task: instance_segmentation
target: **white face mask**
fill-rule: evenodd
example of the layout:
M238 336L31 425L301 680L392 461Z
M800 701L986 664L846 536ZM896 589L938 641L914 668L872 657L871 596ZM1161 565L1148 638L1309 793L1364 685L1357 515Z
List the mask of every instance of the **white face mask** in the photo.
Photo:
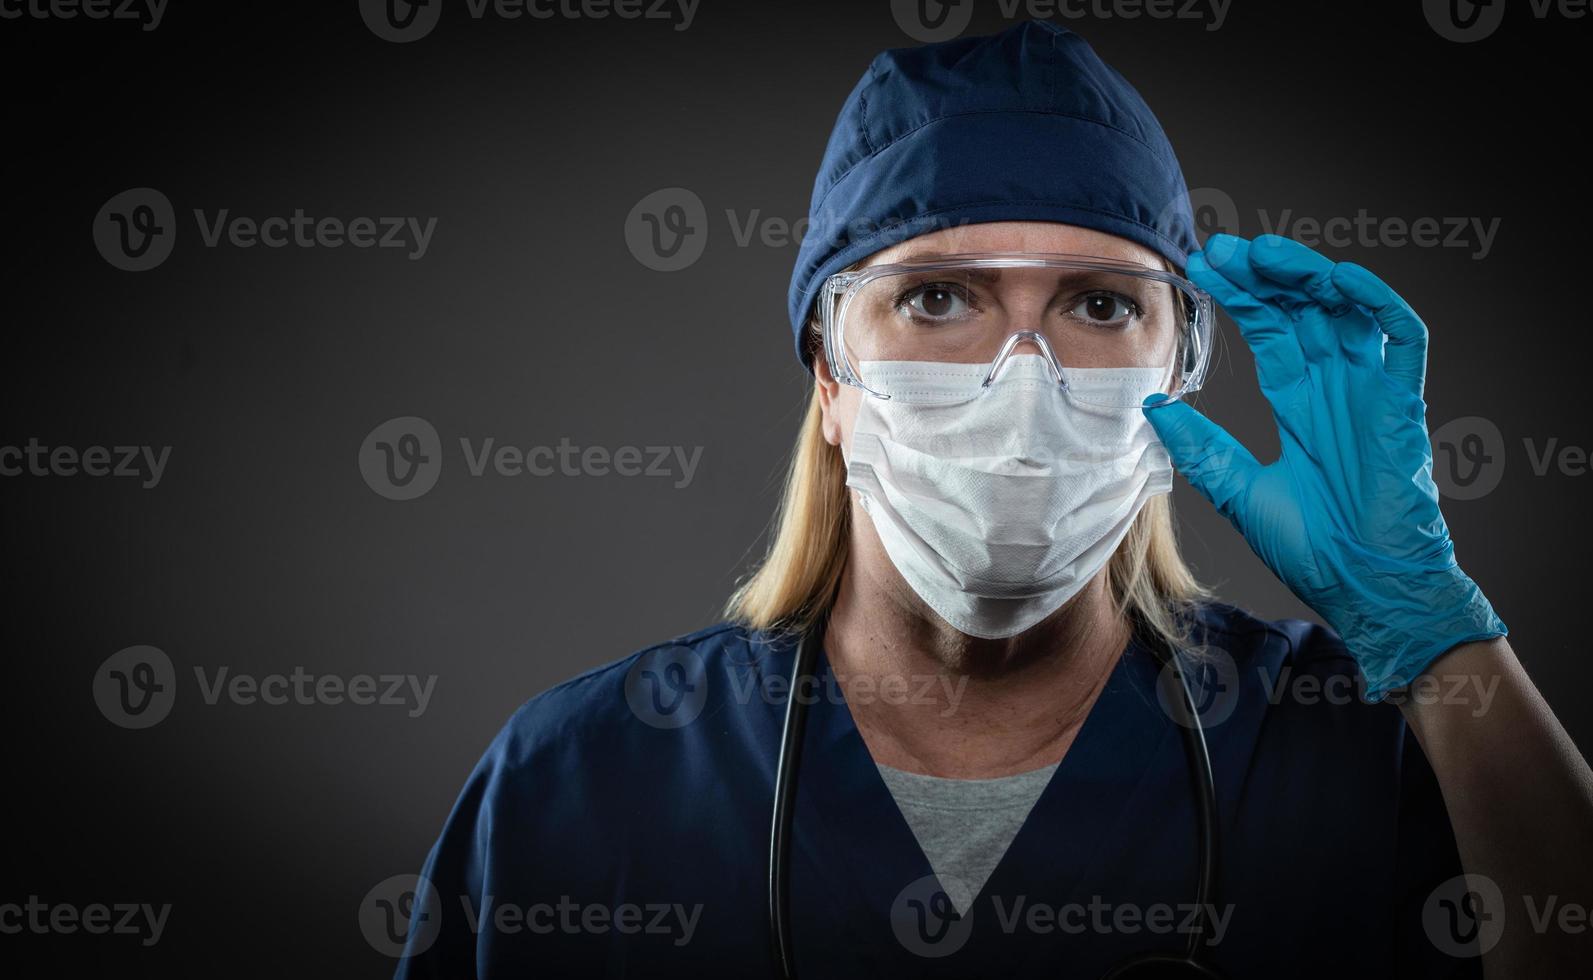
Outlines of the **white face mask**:
M1172 470L1168 456L1141 412L1142 398L1160 389L1168 374L1162 369L1070 369L1066 391L1056 383L1046 359L1036 354L1011 356L990 388L971 400L965 397L969 374L982 379L988 365L938 365L932 375L916 362L874 362L867 366L873 377L894 370L914 379L910 392L887 400L864 394L847 454L848 486L857 490L898 572L931 608L959 631L981 638L1008 638L1038 623L1075 595L1104 567L1148 498L1171 490Z

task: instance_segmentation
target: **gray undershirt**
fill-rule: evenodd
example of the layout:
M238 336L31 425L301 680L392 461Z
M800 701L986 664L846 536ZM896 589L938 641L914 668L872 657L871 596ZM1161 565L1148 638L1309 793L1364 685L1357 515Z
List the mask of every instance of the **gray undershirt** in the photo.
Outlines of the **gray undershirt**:
M910 773L877 764L883 779L949 899L961 914L966 912L1001 859L1057 768L1057 764L1008 777L975 780L953 779Z

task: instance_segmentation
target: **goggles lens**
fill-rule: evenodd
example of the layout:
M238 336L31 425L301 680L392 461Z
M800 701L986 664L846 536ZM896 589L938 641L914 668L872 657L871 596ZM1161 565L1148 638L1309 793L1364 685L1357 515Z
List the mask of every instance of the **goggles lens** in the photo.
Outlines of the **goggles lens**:
M902 397L915 374L910 365L988 365L993 375L1012 354L1048 355L1065 386L1070 369L1161 369L1167 378L1162 390L1174 398L1198 387L1209 343L1209 300L1190 283L1154 270L1033 257L982 257L868 268L834 277L824 299L825 341L838 375L882 396ZM962 371L975 395L989 374Z

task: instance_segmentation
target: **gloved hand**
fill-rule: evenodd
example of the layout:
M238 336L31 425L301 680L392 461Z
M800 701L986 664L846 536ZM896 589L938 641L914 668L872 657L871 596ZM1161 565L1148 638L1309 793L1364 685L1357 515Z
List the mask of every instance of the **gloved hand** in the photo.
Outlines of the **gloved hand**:
M1507 630L1479 589L1457 566L1448 530L1439 509L1423 400L1427 328L1408 304L1372 273L1354 263L1335 263L1297 242L1271 234L1252 241L1216 234L1188 260L1188 275L1228 312L1254 352L1261 389L1271 405L1282 445L1280 458L1264 467L1229 434L1183 401L1152 408L1164 395L1147 398L1145 411L1179 471L1232 522L1270 569L1340 634L1364 675L1373 700L1407 684L1435 659L1459 643L1506 634Z

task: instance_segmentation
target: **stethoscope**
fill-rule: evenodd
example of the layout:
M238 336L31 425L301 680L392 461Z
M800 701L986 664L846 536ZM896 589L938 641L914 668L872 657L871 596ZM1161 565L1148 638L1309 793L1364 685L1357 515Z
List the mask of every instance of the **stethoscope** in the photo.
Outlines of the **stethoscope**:
M1201 913L1184 950L1147 953L1132 957L1107 972L1102 980L1152 980L1158 978L1197 978L1220 980L1221 975L1199 959L1206 928L1205 913L1214 897L1218 844L1216 789L1207 745L1193 694L1172 650L1158 650L1158 656L1176 679L1181 696L1173 709L1184 716L1174 719L1182 730L1186 760L1198 800L1197 823L1199 844L1196 901ZM821 619L798 643L776 769L769 857L769 923L774 975L781 980L795 980L789 897L789 870L796 787L808 711L808 698L796 696L801 678L812 677L826 623Z

